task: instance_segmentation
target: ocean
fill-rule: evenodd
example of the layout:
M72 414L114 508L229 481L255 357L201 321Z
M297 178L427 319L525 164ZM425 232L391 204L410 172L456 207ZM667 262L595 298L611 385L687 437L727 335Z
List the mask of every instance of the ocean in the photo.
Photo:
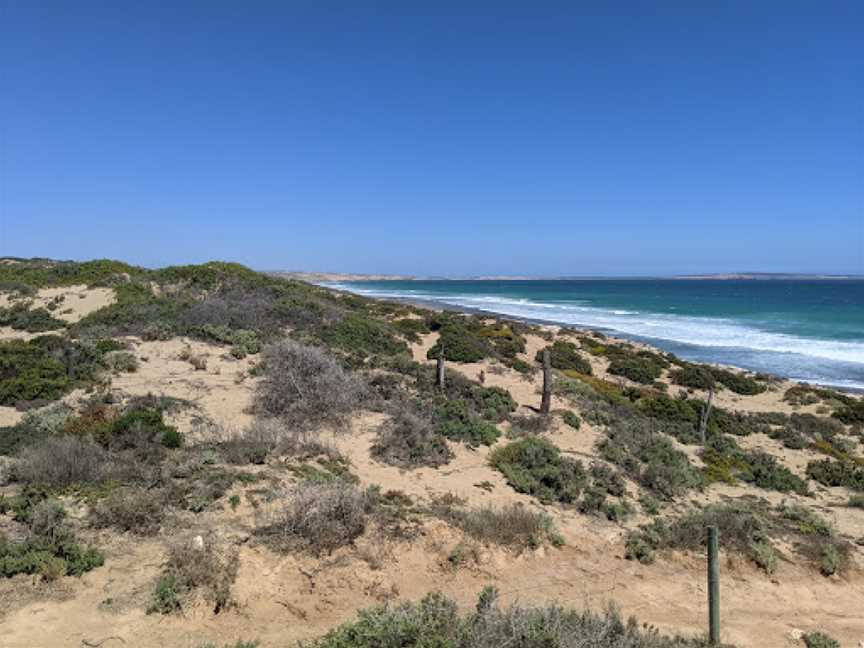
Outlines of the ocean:
M331 283L326 285L372 297L407 300L504 315L527 320L594 329L651 344L688 360L726 364L798 380L858 390L864 389L864 280L732 280L592 279L588 280L464 280L370 281Z

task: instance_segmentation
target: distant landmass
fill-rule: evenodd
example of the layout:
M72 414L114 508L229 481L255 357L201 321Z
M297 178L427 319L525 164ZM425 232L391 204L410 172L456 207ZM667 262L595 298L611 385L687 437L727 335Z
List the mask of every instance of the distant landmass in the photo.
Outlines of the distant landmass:
M394 281L451 280L474 281L494 281L521 280L525 281L631 279L708 280L864 280L864 275L747 272L692 274L664 276L625 276L575 275L549 276L501 275L462 276L425 276L384 274L293 271L272 271L267 274L310 282Z

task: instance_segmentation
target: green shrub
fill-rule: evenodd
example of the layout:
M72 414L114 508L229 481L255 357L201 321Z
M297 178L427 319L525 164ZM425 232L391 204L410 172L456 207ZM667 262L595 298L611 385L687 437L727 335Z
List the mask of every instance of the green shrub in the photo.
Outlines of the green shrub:
M321 335L322 339L329 344L345 351L363 356L380 354L391 355L408 352L408 348L404 341L398 339L392 330L387 324L356 314L351 314L344 317L335 324L325 329Z
M138 370L139 364L135 355L127 351L114 351L104 355L104 360L109 369L115 373L133 373Z
M436 359L443 352L445 359L449 361L468 363L473 362L478 362L492 355L492 350L488 340L473 332L467 326L455 320L445 322L439 330L439 338L433 346L427 352L427 359Z
M839 642L825 633L818 631L815 632L807 633L802 637L806 648L842 648Z
M0 575L10 577L20 574L38 574L48 581L65 575L78 576L104 564L104 556L95 548L82 546L77 543L74 532L68 524L65 511L57 501L45 500L34 506L29 514L27 538L20 542L9 542L0 534Z
M417 603L402 603L396 606L383 606L361 610L357 619L337 627L320 639L302 644L303 648L496 648L504 646L524 648L576 648L590 646L594 648L708 648L707 640L664 637L650 628L644 628L634 620L624 622L614 607L601 614L588 611L578 612L556 606L498 609L496 588L488 587L482 591L474 612L460 618L456 603L438 593L430 594Z
M715 367L708 368L715 381L737 394L744 395L755 395L766 391L766 386L762 383L741 373L738 373Z
M581 420L578 415L571 411L567 409L562 415L562 419L566 424L574 429L579 430L581 426Z
M406 318L396 320L392 322L393 327L408 341L416 343L420 341L420 335L427 334L430 332L428 323L425 319L415 318Z
M855 508L860 508L864 509L864 495L860 494L855 494L850 496L848 501L847 506Z
M690 388L707 390L715 387L715 380L711 371L705 367L688 363L676 369L670 371L670 378L673 384L679 385Z
M468 401L464 399L442 401L433 411L433 419L437 431L445 437L452 440L464 442L473 447L481 445L492 445L500 437L500 430L493 424L485 420L474 412Z
M759 511L742 502L709 505L700 511L692 511L679 517L669 524L662 520L656 520L629 533L625 541L627 558L646 563L652 562L656 551L664 549L675 549L691 551L701 551L705 545L707 526L717 526L725 550L746 555L764 568L770 569L772 551L769 536L770 526L766 517Z
M62 363L56 359L47 351L36 343L18 340L0 342L0 405L13 405L20 401L57 400L71 388L71 382Z
M495 449L490 455L490 464L504 475L511 486L519 492L529 494L544 502L575 503L587 480L584 469L580 461L563 457L557 447L543 439L530 437L512 442L505 446Z
M864 491L864 467L859 467L848 461L835 461L827 459L808 462L806 470L807 476L826 486L832 487L841 486L858 491Z
M832 415L837 418L837 419L846 424L852 425L864 423L864 400L858 400L858 401L846 404Z
M37 333L66 328L66 322L53 317L49 311L44 308L30 309L23 303L9 308L0 308L0 326L9 326L15 330L21 330L33 333Z
M809 494L805 481L777 462L776 458L763 452L747 452L741 449L733 439L727 436L714 436L707 444L701 456L706 465L705 472L708 481L724 481L733 485L738 479L765 489L783 492L794 492L804 495Z
M550 346L546 347L550 353L550 361L553 368L561 370L571 370L586 375L592 375L592 366L580 353L577 346L573 343L561 340L557 340ZM536 355L535 360L542 363L543 350L539 350Z
M627 419L618 421L607 429L607 436L598 445L601 456L608 461L617 465L627 474L639 483L664 499L672 499L704 484L704 479L701 474L690 462L686 454L676 449L660 430L656 423L649 420Z
M661 376L662 371L662 367L650 359L636 356L629 357L616 357L612 359L609 365L608 370L611 374L623 376L635 382L643 384L651 384Z

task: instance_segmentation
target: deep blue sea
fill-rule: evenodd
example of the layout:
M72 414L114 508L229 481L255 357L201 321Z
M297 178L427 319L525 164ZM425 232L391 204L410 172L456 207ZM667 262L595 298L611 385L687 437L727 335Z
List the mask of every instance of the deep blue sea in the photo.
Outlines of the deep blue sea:
M596 329L648 343L691 360L733 365L804 381L864 390L864 280L715 280L534 280L478 281L447 280L355 282L329 285L367 296L402 299L494 313L525 319Z

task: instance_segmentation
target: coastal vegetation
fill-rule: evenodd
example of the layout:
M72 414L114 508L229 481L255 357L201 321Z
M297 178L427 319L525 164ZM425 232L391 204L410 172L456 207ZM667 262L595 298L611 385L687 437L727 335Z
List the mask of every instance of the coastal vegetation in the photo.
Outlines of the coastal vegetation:
M158 543L162 556L136 604L154 615L184 613L202 605L213 614L231 613L250 546L262 562L295 559L324 583L343 564L363 563L360 573L397 582L402 559L432 574L464 570L465 578L509 568L508 554L524 554L526 561L574 560L566 546L590 524L642 570L676 552L701 552L707 524L719 527L725 553L742 557L782 582L785 563L805 565L814 578L847 578L860 559L860 538L844 516L857 514L864 489L860 397L693 362L612 337L366 299L220 262L149 270L107 260L86 263L19 260L0 266L5 298L0 320L12 333L0 341L0 404L6 425L0 429L0 574L14 582L23 574L42 582L75 577L121 559L112 543ZM396 595L364 592L363 603L389 600L308 645L312 646L371 645L493 645L542 634L546 645L698 646L701 640L666 638L617 617L550 607L500 608L492 590L485 591L474 613L461 611L443 594L399 605ZM105 301L70 318L62 306L76 298L59 290L104 290ZM548 416L539 411L543 352L550 353L553 406ZM440 357L446 362L442 385L434 366Z

